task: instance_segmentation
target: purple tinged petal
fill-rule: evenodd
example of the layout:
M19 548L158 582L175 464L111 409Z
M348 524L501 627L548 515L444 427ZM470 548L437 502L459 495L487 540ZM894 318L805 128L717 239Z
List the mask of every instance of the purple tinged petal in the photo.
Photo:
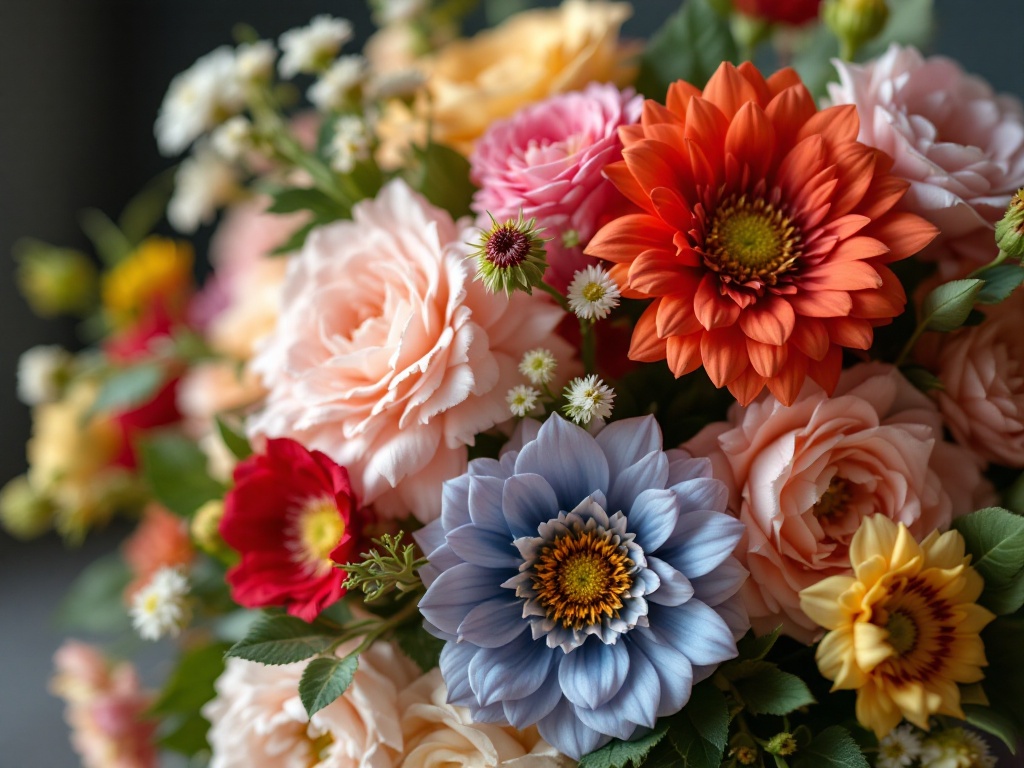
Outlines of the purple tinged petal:
M629 509L640 494L649 489L664 489L668 476L668 461L664 453L659 450L648 454L635 463L612 475L612 480L608 495L609 512Z
M516 700L508 700L503 703L504 713L509 723L520 730L536 723L549 714L564 697L557 678L558 673L557 669L552 669L544 683L533 693L526 697Z
M443 647L439 661L439 667L447 688L447 701L452 704L469 707L477 704L476 698L469 683L468 674L468 666L479 649L472 645L449 642Z
M661 683L657 671L645 655L633 646L630 650L630 669L629 680L611 701L593 710L577 708L576 712L581 721L589 727L620 739L627 740L632 737L637 727L653 727L662 697Z
M661 696L654 717L670 716L682 709L689 700L693 683L693 668L689 659L682 653L669 645L658 642L650 632L636 632L629 637L635 654L644 656L651 664L658 676Z
M697 478L709 478L713 477L711 460L706 458L693 458L685 451L677 449L666 451L669 462L669 477L667 483L670 486Z
M685 514L690 511L707 510L725 513L728 505L728 489L724 483L714 478L696 478L671 485L671 489L676 493L680 500L680 512Z
M570 511L583 499L595 491L607 492L609 482L608 462L595 440L585 431L555 414L543 424L536 439L523 447L516 459L516 473L535 473L544 477L554 490L560 510Z
M597 443L606 456L611 477L615 477L651 453L662 449L662 435L659 425L653 416L626 419L608 424L596 437Z
M487 706L508 700L521 699L537 691L547 678L555 659L555 653L561 656L563 652L550 650L543 641L534 641L529 634L521 634L503 647L479 649L470 662L468 672L470 684L480 706Z
M559 504L554 491L545 478L538 474L530 473L516 474L507 480L503 489L502 504L505 517L513 537L537 537L539 525L558 516Z
M529 622L522 617L522 600L511 596L486 601L476 606L468 613L458 629L458 642L468 642L483 648L494 648L502 646L510 642L529 627Z
M474 722L481 723L491 723L504 725L508 724L507 719L504 714L503 704L500 701L486 707L475 706L471 708L471 717Z
M473 523L482 528L505 535L509 535L509 529L504 516L502 504L503 488L505 480L491 477L470 477L468 499L469 515Z
M483 601L506 596L507 592L499 585L504 579L500 571L467 563L461 563L441 573L426 591L419 604L419 609L424 618L444 632L457 635L459 626L472 608Z
M659 576L661 584L657 590L646 595L647 601L666 606L678 606L689 600L694 594L694 588L686 577L679 571L664 561L656 557L648 556L648 568Z
M642 492L637 496L628 512L628 530L636 534L636 542L647 554L657 550L670 538L678 523L678 499L673 491L665 489L650 489Z
M624 643L605 644L594 638L589 638L585 643L564 656L559 666L558 677L559 684L567 699L578 707L593 709L605 704L621 689L630 671L630 657Z
M442 510L440 520L445 531L450 530L470 522L469 505L469 493L470 477L466 474L445 482L442 487Z
M597 749L610 741L611 737L600 733L584 725L578 718L572 705L563 698L553 711L538 723L539 734L560 752L576 760Z
M738 652L731 628L716 611L698 600L691 600L685 604L674 607L651 606L649 617L651 630L660 642L670 645L685 655L694 666L717 664L735 657Z
M536 439L541 427L541 422L531 418L527 418L520 421L514 430L510 438L502 448L499 454L500 458L503 459L510 454L517 454L522 448L526 444Z
M450 547L454 553L464 561L487 568L504 568L517 569L523 561L513 544L509 533L502 534L468 524L449 532L447 538ZM498 581L499 584L509 578L512 574L501 574Z
M680 514L674 533L666 546L659 550L657 554L692 580L710 573L731 555L745 528L739 521L722 513L704 510Z
M730 557L709 573L692 581L695 597L710 606L717 606L737 593L740 588L749 575L748 571L734 558Z

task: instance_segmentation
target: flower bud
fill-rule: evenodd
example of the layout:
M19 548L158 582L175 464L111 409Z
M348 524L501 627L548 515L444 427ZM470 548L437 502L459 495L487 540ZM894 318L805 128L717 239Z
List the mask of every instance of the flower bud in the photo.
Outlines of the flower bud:
M547 265L546 261L545 240L539 236L535 218L524 222L521 213L517 220L509 220L501 224L492 218L492 227L487 230L482 230L473 255L477 260L478 268L477 279L482 281L491 293L502 291L510 296L517 288L531 294L533 288L541 284Z
M15 256L19 264L17 275L18 285L33 311L42 317L50 317L65 313L74 314L84 314L90 310L96 298L97 275L95 266L85 254L74 250L57 248L38 241L24 241L15 246Z
M765 746L766 751L773 755L786 756L793 754L797 749L797 744L792 734L785 732L781 732L772 737Z
M861 46L878 35L886 25L890 13L886 0L827 0L822 11L823 20L840 41L843 59L851 60Z
M0 522L5 530L13 536L20 539L31 539L43 534L50 528L54 511L52 502L34 490L24 474L9 481L0 492Z
M233 552L224 541L219 532L219 525L224 513L224 500L216 499L207 502L198 508L193 517L191 523L190 532L193 540L198 547L211 556L226 562L233 558Z
M1003 217L996 225L995 234L998 247L1010 257L1018 259L1024 258L1024 188L1014 194Z

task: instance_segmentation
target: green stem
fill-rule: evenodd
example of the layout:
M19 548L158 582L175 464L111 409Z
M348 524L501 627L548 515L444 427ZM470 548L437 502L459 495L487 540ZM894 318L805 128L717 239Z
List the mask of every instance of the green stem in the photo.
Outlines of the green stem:
M989 263L974 270L968 275L968 279L975 278L983 278L983 273L988 270L997 266L1009 258L1009 254L1002 250L1000 250L996 257Z
M567 298L560 292L542 280L535 287L551 295L566 312L570 311L569 304Z
M915 329L915 330L902 349L895 363L897 367L902 366L913 349L917 341L926 329L926 322L920 322Z
M580 327L582 340L581 351L581 356L584 366L586 374L592 374L596 372L596 335L594 331L594 323L586 320L580 319Z

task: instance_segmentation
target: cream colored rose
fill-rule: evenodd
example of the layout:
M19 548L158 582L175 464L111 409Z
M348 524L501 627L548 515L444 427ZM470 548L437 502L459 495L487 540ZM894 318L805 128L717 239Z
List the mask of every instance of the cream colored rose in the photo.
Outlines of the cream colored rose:
M378 126L386 159L397 157L396 147L418 133L409 124L421 125L430 119L432 139L469 154L475 141L493 121L510 116L522 107L556 94L581 89L591 82L610 82L625 86L636 72L632 61L639 48L619 41L619 29L632 11L627 3L566 1L559 8L530 10L513 16L500 25L468 39L454 41L422 63L427 85L411 110L394 106L387 111Z
M473 723L468 709L447 704L447 691L439 669L435 669L420 678L400 695L404 745L402 768L537 768L567 768L575 763L544 741L534 726L520 731L513 728L484 723Z

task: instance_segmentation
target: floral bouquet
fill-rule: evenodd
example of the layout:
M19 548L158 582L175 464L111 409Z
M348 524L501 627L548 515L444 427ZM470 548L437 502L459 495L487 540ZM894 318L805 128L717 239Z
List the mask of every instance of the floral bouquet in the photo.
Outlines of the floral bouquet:
M459 35L469 1L374 0L379 28L362 55L347 52L351 23L324 15L269 42L248 28L172 80L154 127L161 152L188 155L113 220L94 210L84 218L99 258L26 240L17 253L24 294L40 313L77 312L93 345L80 354L36 347L20 360L20 393L35 410L29 472L2 490L3 524L25 538L53 527L72 543L119 513L139 520L121 552L88 569L68 604L115 639L175 637L176 666L159 692L143 690L132 665L79 642L59 650L52 690L65 699L74 744L87 767L152 767L163 749L218 768L669 766L993 767L994 736L1013 752L1024 733L1024 517L1024 266L1024 107L944 58L923 56L930 4L879 0L687 0L648 43L619 39L628 4L579 0L517 13L473 37ZM211 223L224 209L209 249L214 273L197 289L190 241L150 234L163 216L181 234Z

